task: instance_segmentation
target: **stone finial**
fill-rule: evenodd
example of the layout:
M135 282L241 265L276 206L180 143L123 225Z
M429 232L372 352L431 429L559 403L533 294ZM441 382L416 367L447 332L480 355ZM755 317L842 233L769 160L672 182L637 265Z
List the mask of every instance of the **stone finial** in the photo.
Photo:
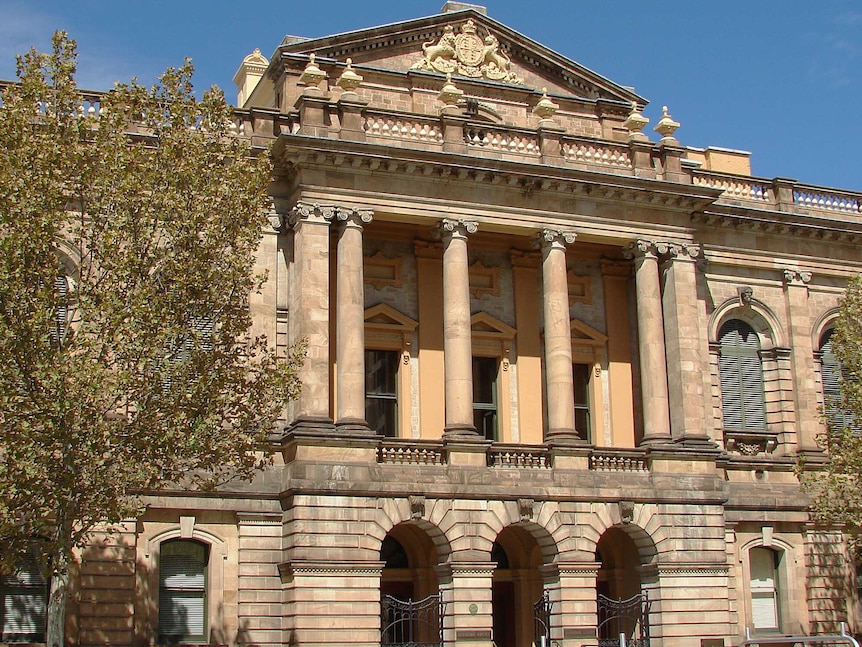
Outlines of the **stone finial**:
M659 133L663 138L672 139L675 132L680 126L679 122L674 121L668 111L668 107L663 105L663 113L661 118L653 130Z
M629 131L630 138L635 139L646 139L646 135L641 132L645 126L649 123L649 119L642 115L638 108L637 102L633 101L631 111L622 125Z
M439 100L448 106L456 106L458 102L463 96L464 92L455 86L452 82L452 77L451 73L447 73L446 78L446 82L437 96Z
M352 59L348 58L346 61L346 67L339 78L337 84L346 93L355 93L355 90L359 87L363 80L363 77L357 74L352 67Z
M540 117L542 119L551 119L559 108L559 105L550 100L547 95L547 88L542 88L542 97L533 109L533 113Z
M321 70L317 65L315 61L316 55L312 52L309 56L309 61L300 77L299 82L311 87L317 87L319 83L327 77L326 73Z

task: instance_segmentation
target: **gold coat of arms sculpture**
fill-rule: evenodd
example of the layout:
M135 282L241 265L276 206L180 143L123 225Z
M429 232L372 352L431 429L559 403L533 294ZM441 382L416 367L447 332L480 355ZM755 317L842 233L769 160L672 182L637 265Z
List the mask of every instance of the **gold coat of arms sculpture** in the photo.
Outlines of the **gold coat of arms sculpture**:
M479 35L475 24L471 19L462 25L457 35L452 25L447 25L442 36L437 42L432 41L422 44L424 58L413 65L411 69L425 70L504 82L514 84L523 85L523 80L510 70L511 61L501 49L497 38L490 33L483 39Z

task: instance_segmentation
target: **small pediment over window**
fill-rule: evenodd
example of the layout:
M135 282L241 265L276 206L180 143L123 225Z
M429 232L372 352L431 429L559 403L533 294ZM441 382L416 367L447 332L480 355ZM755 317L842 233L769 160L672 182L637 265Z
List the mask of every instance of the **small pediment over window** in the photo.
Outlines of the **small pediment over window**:
M517 330L485 312L480 312L475 314L471 318L471 327L474 337L494 338L510 340L513 339Z
M572 319L571 324L572 344L577 345L602 346L606 344L608 337L599 331L578 319Z

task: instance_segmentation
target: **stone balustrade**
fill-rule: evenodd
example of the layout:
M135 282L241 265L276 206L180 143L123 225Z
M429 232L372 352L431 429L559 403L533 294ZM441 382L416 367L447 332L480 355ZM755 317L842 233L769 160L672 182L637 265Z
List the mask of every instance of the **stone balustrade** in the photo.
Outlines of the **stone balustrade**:
M443 144L443 134L440 124L440 120L436 118L385 111L371 110L364 110L364 129L366 133L367 141L382 143L391 143L391 139L407 142L416 142L438 146Z
M362 107L362 135L368 142L444 151L456 149L447 148L448 132L454 124L462 142L463 153L474 156L525 161L625 175L643 175L635 163L632 145L622 142L564 134L558 135L559 149L556 157L544 154L542 128L532 129L458 119L445 124L442 117L366 107ZM689 167L677 179L697 186L719 189L722 193L718 201L763 209L831 216L841 215L857 219L862 213L862 193L804 184L781 178L770 179L701 170ZM231 132L237 136L250 138L254 146L265 146L267 142L280 136L301 133L302 109L284 112L271 108L235 109ZM101 92L82 91L81 115L99 115L101 111ZM335 114L339 105L323 100L327 110ZM0 93L15 82L0 80Z
M572 137L564 137L562 141L562 150L564 159L568 162L586 168L598 168L609 172L620 171L630 173L632 165L629 149L627 145L607 141Z
M537 158L541 156L541 151L539 137L535 132L513 128L490 126L486 124L467 124L464 130L464 139L470 152L476 149L486 152L497 153L504 157L511 155L530 158Z
M494 467L528 469L546 469L551 467L550 457L546 447L501 445L497 444L488 450L488 465Z
M703 186L722 190L724 198L727 198L769 203L773 201L772 182L768 180L750 177L701 172L694 172L692 176L692 183L696 186Z
M649 467L645 452L637 450L619 450L602 448L594 450L589 458L589 466L590 470L609 472L645 472L649 471Z
M443 465L446 461L446 455L442 443L436 442L421 442L393 439L387 439L380 442L378 449L378 463L403 465L407 464L424 465Z

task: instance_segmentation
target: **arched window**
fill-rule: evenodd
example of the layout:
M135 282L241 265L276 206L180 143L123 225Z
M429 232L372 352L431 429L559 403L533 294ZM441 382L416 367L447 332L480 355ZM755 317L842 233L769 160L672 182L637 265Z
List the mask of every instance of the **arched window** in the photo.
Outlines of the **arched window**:
M828 329L822 334L819 345L821 368L821 375L823 402L824 409L830 428L835 429L843 429L848 423L845 412L840 405L840 383L842 375L842 367L833 350L833 339L834 329Z
M158 631L160 640L165 639L170 642L177 641L200 641L206 639L207 616L207 567L209 559L209 551L206 545L197 541L180 539L167 541L161 544L159 566L159 616Z
M780 592L779 571L781 553L765 547L756 547L749 551L751 611L751 624L755 630L766 631L779 631L781 627L780 608Z
M731 319L723 324L718 332L719 352L719 368L724 426L726 430L748 431L755 430L766 430L764 386L759 338L753 328L745 322L737 319Z

